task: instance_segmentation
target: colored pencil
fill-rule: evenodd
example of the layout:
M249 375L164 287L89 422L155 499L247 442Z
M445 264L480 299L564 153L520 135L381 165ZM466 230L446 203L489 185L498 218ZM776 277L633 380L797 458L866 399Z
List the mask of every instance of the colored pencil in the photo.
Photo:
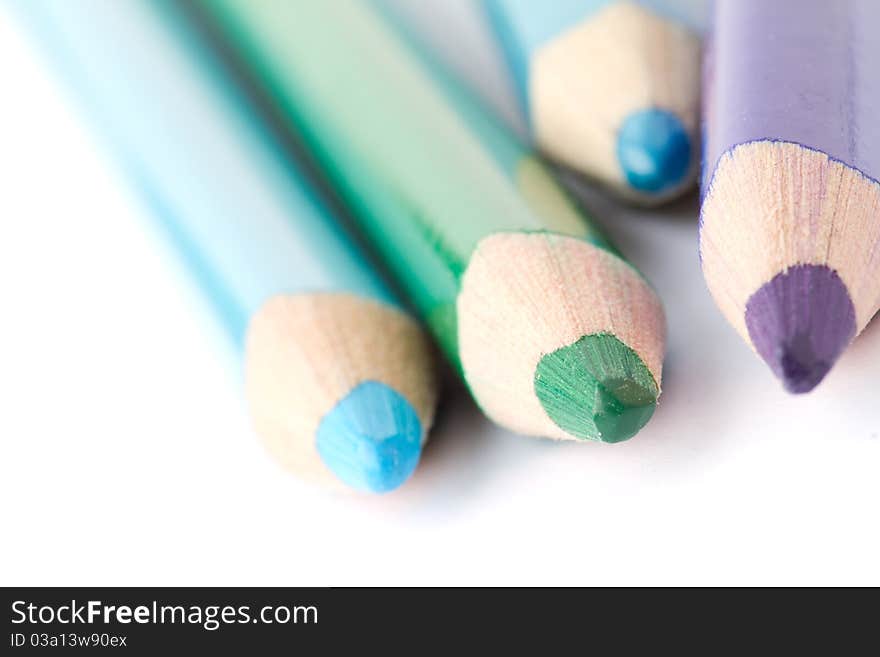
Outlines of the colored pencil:
M659 391L665 327L660 301L639 274L610 248L541 163L462 94L448 95L371 3L345 1L291 5L270 0L242 3L230 0L200 2L288 118L410 296L486 414L496 422L519 433L563 439L593 439L613 443L633 436L651 418Z
M537 3L532 0L483 0L489 21L505 56L534 140L547 155L606 184L630 199L646 203L663 201L692 186L697 172L697 136L699 105L699 36L686 19L695 15L693 3L680 0L558 0Z
M415 321L400 311L386 287L331 218L326 206L297 170L283 158L213 60L168 3L106 0L27 0L16 5L82 101L114 154L209 296L237 348L245 351L246 388L255 427L273 455L286 467L312 479L342 483L359 490L382 492L398 487L415 469L432 418L436 393L431 345Z
M880 23L880 4L872 0L853 0L831 3L819 0L763 2L759 0L720 1L716 8L714 42L706 73L706 163L700 237L701 264L709 288L723 314L793 394L813 390L880 305L880 122L880 80L874 68L880 57L875 29Z

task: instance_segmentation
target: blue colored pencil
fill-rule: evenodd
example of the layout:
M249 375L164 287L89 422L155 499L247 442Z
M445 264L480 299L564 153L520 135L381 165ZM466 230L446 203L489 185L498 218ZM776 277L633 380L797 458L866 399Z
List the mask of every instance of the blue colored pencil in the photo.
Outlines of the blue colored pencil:
M548 3L531 0L482 0L491 25L507 57L519 97L536 143L550 156L605 183L628 198L647 203L664 200L691 186L696 178L699 95L699 39L693 25L699 14L693 0L554 0Z
M333 219L315 191L281 153L209 53L178 18L172 4L129 0L13 0L12 6L32 30L133 183L207 295L237 347L244 352L246 388L255 427L273 454L288 468L307 477L343 483L358 490L381 492L398 487L415 469L433 414L436 395L432 349L418 325L398 308L396 301Z

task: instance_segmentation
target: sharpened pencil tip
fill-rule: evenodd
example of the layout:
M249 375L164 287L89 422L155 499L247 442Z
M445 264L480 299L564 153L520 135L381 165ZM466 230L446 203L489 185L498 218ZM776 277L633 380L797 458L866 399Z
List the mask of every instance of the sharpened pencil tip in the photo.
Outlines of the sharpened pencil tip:
M811 391L825 376L854 336L856 331L854 307L846 287L836 272L824 265L797 265L777 275L751 296L746 306L745 320L749 335L755 348L790 393L805 393Z
M593 419L598 431L598 440L609 443L621 442L634 436L651 418L656 406L656 391L645 387L629 379L607 380L597 385L593 413Z
M643 193L661 193L681 183L690 167L692 146L691 141L680 119L670 112L657 109L650 109L633 113L625 119L618 135L617 146L617 157L627 182L635 189Z
M535 375L535 392L546 413L555 424L572 436L611 443L620 442L633 436L646 424L653 414L659 392L657 385L641 358L628 346L612 335L603 333L585 336L574 343L544 356L539 363Z
M378 493L394 490L410 477L418 462L421 452L421 423L412 405L394 389L378 381L365 381L354 388L322 419L316 434L317 449L325 465L345 484L359 490Z
M805 393L813 389L825 376L831 368L831 364L815 356L809 340L804 336L797 336L796 342L788 345L781 345L778 349L779 356L778 367L781 373L781 379L784 386L791 393Z

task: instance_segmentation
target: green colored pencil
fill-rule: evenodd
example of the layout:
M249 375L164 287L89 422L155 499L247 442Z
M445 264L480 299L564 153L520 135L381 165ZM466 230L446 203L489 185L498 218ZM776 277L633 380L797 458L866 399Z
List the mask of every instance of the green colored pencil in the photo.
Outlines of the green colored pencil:
M447 355L462 374L478 404L496 422L515 431L532 435L617 442L633 436L651 417L658 397L666 327L660 302L641 276L609 247L539 161L484 114L461 90L445 89L418 56L370 4L355 1L311 2L201 0L200 5L288 118L426 320Z

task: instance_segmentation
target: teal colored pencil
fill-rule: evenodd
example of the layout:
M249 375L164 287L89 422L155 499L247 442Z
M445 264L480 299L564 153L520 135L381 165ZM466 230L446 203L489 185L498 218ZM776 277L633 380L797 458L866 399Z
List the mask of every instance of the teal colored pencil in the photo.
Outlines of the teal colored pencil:
M237 347L245 353L246 388L256 429L274 455L287 467L308 477L341 482L357 489L380 492L396 488L414 471L433 416L436 394L431 346L416 323L399 309L394 298L337 225L314 191L278 151L210 55L179 19L171 3L136 0L16 0L13 5L75 92L117 159L210 299Z
M698 161L697 135L699 120L700 42L693 22L699 22L701 4L690 0L481 0L494 32L505 53L532 134L539 147L550 156L606 184L631 199L647 203L667 199L694 184Z
M660 301L641 276L606 242L552 176L547 167L460 91L453 89L419 59L371 3L350 1L287 3L280 0L206 0L199 4L202 17L212 21L300 136L409 295L486 414L500 424L519 433L556 438L618 442L633 436L651 418L659 393L665 333Z

